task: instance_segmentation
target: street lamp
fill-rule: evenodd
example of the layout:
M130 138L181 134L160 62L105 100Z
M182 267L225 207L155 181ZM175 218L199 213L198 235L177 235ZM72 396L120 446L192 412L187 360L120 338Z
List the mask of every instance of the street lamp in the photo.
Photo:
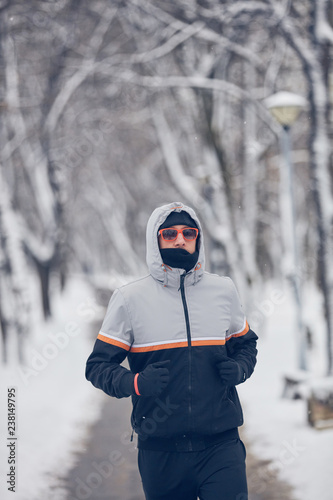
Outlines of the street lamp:
M285 128L289 129L292 124L296 121L301 110L306 106L307 102L305 98L296 94L289 92L281 91L265 99L266 106L270 111L274 118Z
M284 212L284 236L286 248L289 254L290 263L289 261L290 268L289 272L294 292L297 317L298 337L298 368L305 371L307 367L306 358L306 347L305 330L303 322L301 290L300 279L298 267L298 258L299 254L298 249L296 233L296 226L294 196L293 185L293 175L291 155L291 146L290 127L296 120L301 110L305 107L307 103L306 99L301 96L288 92L281 91L269 97L265 100L265 104L273 116L282 127L281 140L281 146L286 166L285 172L281 171L283 177L285 174L285 183L287 191L282 184L282 208Z

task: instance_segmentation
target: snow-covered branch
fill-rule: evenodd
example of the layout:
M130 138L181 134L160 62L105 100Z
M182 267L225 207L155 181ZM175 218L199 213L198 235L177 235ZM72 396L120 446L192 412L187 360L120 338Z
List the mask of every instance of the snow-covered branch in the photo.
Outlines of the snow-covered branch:
M194 184L194 180L192 177L185 174L177 151L175 146L175 142L172 137L170 129L162 112L161 112L156 109L152 112L152 116L156 129L159 142L168 171L174 185L182 196L191 204L196 207L199 207L205 205L205 200L200 195L196 189Z
M5 56L5 73L7 88L7 93L6 97L10 113L8 113L8 122L11 128L18 137L18 145L25 170L35 193L35 200L38 207L39 217L43 221L44 227L49 229L50 235L53 235L55 225L54 216L54 197L49 183L47 169L47 161L38 140L33 145L29 139L29 133L23 116L21 112L19 90L19 78L15 51L13 42L10 38L6 38L2 45Z
M133 275L138 275L143 269L143 264L138 255L128 233L126 221L127 208L130 200L127 188L117 181L117 176L114 176L112 184L114 188L114 192L110 188L99 165L97 165L94 172L94 184L89 187L86 192L86 199L90 202L94 209L98 214L110 242L113 246L127 271ZM127 201L126 205L120 202L126 197Z
M320 186L319 190L325 200L324 208L327 214L327 218L333 218L333 199L330 187L329 164L330 146L326 126L326 111L328 95L324 79L323 72L318 59L316 50L312 49L298 36L289 20L282 20L280 24L280 30L287 39L305 66L311 88L312 104L313 112L316 118L316 133L314 138L313 151L316 157L316 163L318 168L316 170L318 176L317 179Z
M204 23L199 21L189 25L186 25L178 32L167 40L165 43L159 44L154 49L142 53L134 54L129 57L125 55L119 55L117 58L119 62L124 62L125 64L142 63L148 62L166 55L173 51L176 47L183 43L190 38L196 35L202 31L204 27Z
M202 40L211 43L213 43L219 47L224 47L225 49L230 51L245 59L259 69L264 69L264 65L262 59L244 45L236 43L236 42L225 36L221 33L217 33L210 28L206 22L205 22L203 27L194 35L198 40ZM149 2L141 2L138 0L131 0L131 3L144 10L147 15L153 15L166 26L171 26L175 30L186 30L188 26L187 23L173 16L170 13L163 10L153 3ZM213 17L211 9L209 11L213 19Z
M170 76L166 77L152 76L144 76L136 73L130 70L122 70L113 75L113 79L127 82L132 84L155 88L192 88L203 89L227 93L238 100L249 100L255 105L258 113L269 128L275 133L279 134L279 127L274 121L265 106L254 96L249 92L227 80L213 79L202 76ZM107 68L108 74L111 68ZM100 68L101 71L105 69Z
M80 66L76 72L67 80L64 86L57 95L49 112L46 118L44 127L47 134L51 135L54 131L58 123L59 119L72 95L87 77L93 73L96 65L96 58L99 50L103 42L104 37L108 30L117 12L117 8L111 8L107 6L104 11L102 16L90 39L90 43L86 48L84 57Z
M329 6L329 0L316 0L315 4L316 14L315 27L315 31L316 39L320 42L333 44L333 28L329 23L327 17Z

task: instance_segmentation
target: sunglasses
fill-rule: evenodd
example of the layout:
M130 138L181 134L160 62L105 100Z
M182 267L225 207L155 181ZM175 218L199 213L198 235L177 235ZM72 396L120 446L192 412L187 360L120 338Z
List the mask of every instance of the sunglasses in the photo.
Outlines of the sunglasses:
M183 237L186 241L191 241L196 240L199 230L196 228L185 228L178 230L179 229L170 228L167 228L160 230L159 233L164 241L173 241L177 239L179 233L181 233Z

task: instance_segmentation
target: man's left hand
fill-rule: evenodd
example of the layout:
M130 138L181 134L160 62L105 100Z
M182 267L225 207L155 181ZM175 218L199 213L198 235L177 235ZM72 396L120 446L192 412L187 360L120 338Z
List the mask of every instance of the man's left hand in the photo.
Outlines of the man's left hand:
M224 355L216 356L217 363L217 367L221 378L228 386L234 386L244 381L244 372L241 366L234 360Z

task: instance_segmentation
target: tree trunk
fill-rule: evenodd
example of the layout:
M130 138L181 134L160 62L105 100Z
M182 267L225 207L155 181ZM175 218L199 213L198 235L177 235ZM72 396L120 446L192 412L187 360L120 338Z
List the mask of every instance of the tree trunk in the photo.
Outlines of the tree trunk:
M7 329L7 322L5 318L1 307L1 302L0 305L0 325L2 341L2 362L6 364L8 360L7 345L8 334Z
M35 261L40 282L40 287L42 304L43 310L44 318L47 319L51 316L51 306L49 285L50 281L50 275L52 267L52 261L49 260L45 262L40 262L36 260Z

